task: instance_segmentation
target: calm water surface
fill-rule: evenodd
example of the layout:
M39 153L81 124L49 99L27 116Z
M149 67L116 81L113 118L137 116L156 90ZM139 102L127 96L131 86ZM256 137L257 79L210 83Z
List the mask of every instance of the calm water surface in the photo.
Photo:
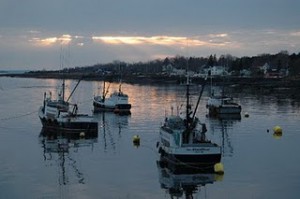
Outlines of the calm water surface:
M299 170L300 158L300 133L299 124L300 100L292 97L281 90L274 90L263 95L243 89L231 94L239 99L243 109L242 117L238 119L215 119L206 117L207 111L205 107L208 93L204 93L198 112L198 117L207 124L208 131L207 136L213 141L222 145L222 161L225 171L224 177L211 174L204 176L200 174L192 176L168 173L157 164L159 157L155 149L159 128L165 114L170 114L170 105L176 107L183 102L184 87L177 85L154 86L148 85L135 85L123 84L123 90L129 94L133 113L129 116L119 116L110 113L94 115L94 119L99 122L99 133L97 138L77 140L50 140L40 135L42 126L37 115L37 110L42 104L44 91L51 91L54 95L61 81L54 80L34 79L0 78L0 136L0 198L158 198L169 198L174 197L185 198L187 190L191 190L193 197L213 199L218 198L299 198L300 192L300 174ZM101 82L81 82L71 101L78 104L80 112L92 115L92 96L101 93ZM273 135L272 129L276 124L282 127L284 133L281 137ZM141 146L135 147L132 142L133 135L139 135L141 139ZM196 101L200 87L193 85L192 90L193 100ZM67 80L69 94L77 82ZM63 143L64 149L59 151L58 142ZM117 84L111 84L111 90L117 89ZM249 113L250 117L244 117L245 112Z

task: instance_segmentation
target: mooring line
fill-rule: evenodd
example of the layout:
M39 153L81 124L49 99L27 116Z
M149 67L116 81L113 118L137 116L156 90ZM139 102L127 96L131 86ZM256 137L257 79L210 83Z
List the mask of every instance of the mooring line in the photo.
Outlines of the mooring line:
M0 118L0 121L4 121L18 118L24 117L30 115L31 115L38 112L39 111L32 111L34 112L30 112L25 114L9 117L4 118Z

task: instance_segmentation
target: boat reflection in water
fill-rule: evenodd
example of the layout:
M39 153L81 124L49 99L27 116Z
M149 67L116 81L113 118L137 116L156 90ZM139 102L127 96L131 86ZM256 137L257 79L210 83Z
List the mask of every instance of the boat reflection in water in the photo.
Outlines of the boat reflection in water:
M42 144L44 161L49 162L52 166L52 163L59 162L59 168L60 166L59 175L59 185L64 185L68 184L69 180L67 176L67 172L70 167L73 171L80 184L84 184L84 177L82 172L80 172L76 164L77 161L74 159L73 154L78 152L79 148L86 147L91 147L93 150L93 144L97 142L98 134L87 134L79 136L78 133L74 134L58 132L48 131L43 128L39 136L40 140L41 146Z
M101 135L100 145L104 147L104 151L106 152L110 151L114 152L116 151L122 136L122 131L128 127L128 121L131 115L124 115L116 114L112 112L100 112L95 114L94 115L94 120L98 122L100 137Z
M223 174L219 174L214 172L214 167L209 167L211 168L205 167L201 168L201 167L194 168L190 167L182 168L184 167L177 168L173 166L161 158L157 163L158 170L159 174L159 181L162 189L165 189L170 196L170 198L186 198L190 199L195 197L194 196L200 194L200 189L205 187L208 184L212 184L217 181L222 181L223 177Z
M214 133L220 134L222 142L222 155L223 157L228 156L233 156L234 150L233 139L231 134L234 128L234 126L241 122L241 115L239 114L222 114L215 117L210 117L209 121L210 131Z
M209 114L208 115L209 118L221 120L233 120L240 121L241 119L241 115L240 113L236 114L228 114L224 113L224 114L213 115Z

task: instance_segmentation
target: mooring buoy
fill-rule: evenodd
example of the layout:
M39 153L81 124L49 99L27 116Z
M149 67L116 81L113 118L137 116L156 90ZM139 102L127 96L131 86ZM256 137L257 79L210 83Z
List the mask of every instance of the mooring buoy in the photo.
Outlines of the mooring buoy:
M247 112L246 111L244 115L247 119L249 117L249 113Z
M277 127L276 125L273 129L274 133L278 134L282 134L282 128L281 127L277 125Z
M134 135L133 138L133 143L135 146L139 146L140 144L140 139L139 135Z
M222 163L217 163L214 165L214 169L215 173L220 174L224 174L224 167Z

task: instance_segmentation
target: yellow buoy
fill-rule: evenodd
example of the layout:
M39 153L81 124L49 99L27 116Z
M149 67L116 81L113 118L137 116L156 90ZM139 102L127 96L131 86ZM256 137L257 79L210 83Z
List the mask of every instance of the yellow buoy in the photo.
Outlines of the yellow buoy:
M273 129L274 133L277 134L282 134L282 128L279 126L275 126Z
M217 163L214 165L214 169L215 173L220 174L224 174L224 168L222 163Z
M140 137L138 135L134 135L133 138L133 143L135 146L139 146L140 144Z

